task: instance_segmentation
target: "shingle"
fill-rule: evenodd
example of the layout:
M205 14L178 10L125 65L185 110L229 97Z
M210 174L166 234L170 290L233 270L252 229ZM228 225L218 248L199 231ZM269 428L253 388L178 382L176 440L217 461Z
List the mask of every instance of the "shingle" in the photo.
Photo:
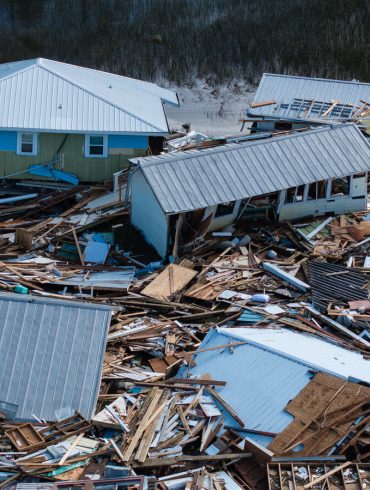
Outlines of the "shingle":
M139 163L140 167L165 213L169 214L197 209L225 202L248 198L320 180L363 172L370 170L370 146L357 127L351 123L330 128L322 128L310 131L246 143L227 145L209 149L171 153L164 155L132 159L132 163Z
M0 294L0 401L18 405L16 419L29 419L35 416L49 420L56 420L56 410L65 409L71 412L78 411L88 419L93 415L99 389L101 372L108 330L111 318L111 309L105 306L68 301L9 294Z

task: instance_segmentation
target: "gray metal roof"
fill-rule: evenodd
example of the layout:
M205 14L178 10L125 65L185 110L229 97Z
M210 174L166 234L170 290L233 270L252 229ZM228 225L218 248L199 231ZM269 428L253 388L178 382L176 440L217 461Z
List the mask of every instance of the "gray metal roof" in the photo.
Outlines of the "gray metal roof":
M264 73L262 77L253 102L261 102L274 100L278 103L248 110L248 114L256 116L259 115L284 118L288 118L319 119L322 113L324 113L330 105L330 103L320 107L320 102L330 102L330 100L340 100L340 105L327 118L338 119L348 117L349 107L345 107L347 104L352 105L361 105L361 99L370 103L370 83L363 83L356 81L346 81L272 74ZM316 107L307 109L307 103L310 101L316 101Z
M325 179L353 174L370 170L370 146L357 127L351 123L330 128L325 128L279 137L240 144L234 144L208 149L174 153L130 160L140 164L140 168L152 189L164 212L168 214L198 209L213 205L260 195L292 187Z
M134 133L155 134L169 132L162 101L178 105L177 94L154 84L100 71L45 59L39 58L0 65L0 129L25 129L39 131L69 132Z
M57 419L56 410L65 409L73 413L77 410L86 418L91 418L94 412L97 399L107 335L111 317L111 309L105 306L76 302L11 294L0 294L0 401L18 405L16 419L31 419L33 415L52 421Z

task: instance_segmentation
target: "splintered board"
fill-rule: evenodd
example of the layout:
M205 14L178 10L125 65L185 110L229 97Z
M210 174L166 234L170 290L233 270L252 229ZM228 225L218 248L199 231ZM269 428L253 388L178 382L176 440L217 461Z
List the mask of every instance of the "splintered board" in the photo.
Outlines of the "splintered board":
M197 274L197 272L191 269L174 264L170 264L147 286L142 290L142 294L149 297L161 300L170 298L174 294L182 290Z

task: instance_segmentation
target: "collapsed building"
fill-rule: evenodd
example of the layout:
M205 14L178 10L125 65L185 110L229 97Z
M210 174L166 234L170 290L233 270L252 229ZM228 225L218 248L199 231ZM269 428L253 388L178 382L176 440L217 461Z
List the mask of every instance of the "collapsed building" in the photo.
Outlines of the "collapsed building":
M253 101L246 112L245 122L252 122L252 132L269 131L281 131L292 130L323 125L339 124L345 122L356 121L367 130L369 126L370 108L370 84L360 82L355 80L347 81L274 74L264 73L258 87Z
M144 236L163 258L179 248L192 243L197 237L231 224L239 217L258 207L263 207L279 220L289 220L298 218L365 210L367 205L367 173L370 168L370 147L356 125L348 124L339 126L323 128L266 140L220 146L215 148L148 157L131 160L136 166L130 177L131 209L131 223L143 232Z

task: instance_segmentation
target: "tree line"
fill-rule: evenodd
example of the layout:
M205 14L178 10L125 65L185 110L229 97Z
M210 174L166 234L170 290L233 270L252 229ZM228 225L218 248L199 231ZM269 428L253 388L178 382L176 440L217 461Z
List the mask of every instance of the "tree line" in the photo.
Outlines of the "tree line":
M39 57L44 57L119 73L124 75L158 82L171 81L181 84L196 78L206 78L215 84L240 78L256 84L263 72L269 72L370 81L370 59L367 39L370 32L370 0L0 0L0 62Z

